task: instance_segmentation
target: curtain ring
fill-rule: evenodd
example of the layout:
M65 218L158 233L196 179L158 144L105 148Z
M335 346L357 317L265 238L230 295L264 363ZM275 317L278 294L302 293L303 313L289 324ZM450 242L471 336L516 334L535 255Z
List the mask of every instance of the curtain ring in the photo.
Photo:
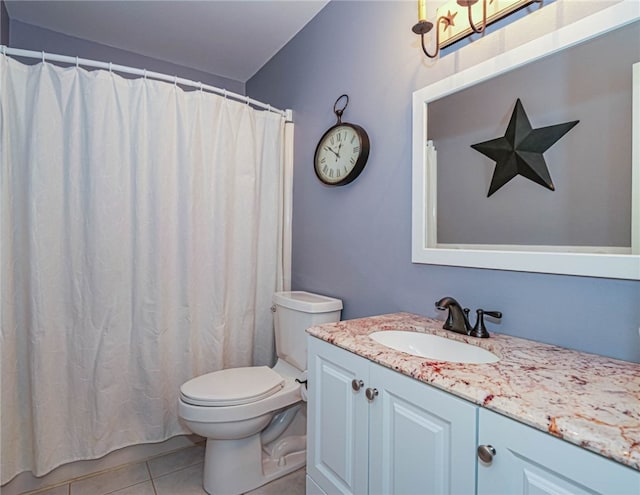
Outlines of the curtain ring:
M42 51L42 63L45 63L45 53L46 52Z
M203 92L203 84L200 80L199 84L199 88L200 92Z
M112 62L109 62L109 72L112 73Z
M270 104L268 104L267 107L268 112L272 112L272 109Z
M174 75L174 87L177 88L177 75Z
M226 101L227 98L227 90L225 89L223 89L223 96Z
M143 69L143 77L146 81L147 77L147 70L145 69Z
M76 61L76 68L79 68L79 57L77 56L75 57Z

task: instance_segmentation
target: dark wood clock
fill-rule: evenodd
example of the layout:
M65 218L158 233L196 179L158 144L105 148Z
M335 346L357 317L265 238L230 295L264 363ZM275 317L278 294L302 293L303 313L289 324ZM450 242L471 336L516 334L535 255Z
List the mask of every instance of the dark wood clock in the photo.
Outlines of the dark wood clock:
M348 104L348 95L344 94L339 97L334 104L334 112L337 118L337 123L326 131L319 141L315 151L314 164L316 174L320 181L329 186L339 186L348 184L357 178L364 168L369 155L370 143L367 133L360 125L342 122L342 115ZM345 99L344 107L336 108L341 99Z

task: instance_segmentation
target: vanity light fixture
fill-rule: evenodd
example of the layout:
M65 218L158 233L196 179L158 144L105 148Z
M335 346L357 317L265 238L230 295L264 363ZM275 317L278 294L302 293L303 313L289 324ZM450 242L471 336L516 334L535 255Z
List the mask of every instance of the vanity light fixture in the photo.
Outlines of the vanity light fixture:
M440 6L436 11L436 18L435 25L427 19L426 0L418 0L418 22L413 26L412 31L421 36L421 44L423 51L427 57L434 58L438 56L440 49L450 45L470 35L483 33L487 26L533 3L541 3L543 0L452 0ZM425 45L425 37L434 27L436 28L435 39L435 51L430 54ZM466 13L461 14L460 18L466 17L466 23L457 18L458 14L466 10ZM481 18L481 22L473 20Z

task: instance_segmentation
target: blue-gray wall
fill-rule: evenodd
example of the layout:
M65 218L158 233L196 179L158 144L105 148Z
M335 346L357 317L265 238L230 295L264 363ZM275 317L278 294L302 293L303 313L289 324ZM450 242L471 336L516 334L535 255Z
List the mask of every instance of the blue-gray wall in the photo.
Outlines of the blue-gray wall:
M557 25L587 14L568 4L565 11L556 11L556 3L537 12L535 25L507 27L491 39L486 38L435 63L426 61L410 28L415 21L415 2L361 2L333 1L247 83L247 94L279 107L294 109L295 126L295 160L293 206L293 288L336 296L344 300L344 319L406 310L429 316L443 317L434 308L434 300L450 294L469 307L502 310L505 315L500 325L490 324L488 329L531 339L628 360L640 362L640 282L412 264L410 260L411 218L411 92L464 67L478 62ZM372 144L369 162L360 177L348 186L327 188L316 179L313 169L313 155L318 139L335 121L331 106L341 93L348 93L351 101L342 119L366 127ZM581 10L599 7L582 2Z
M222 88L240 94L245 95L245 83L200 71L168 62L74 37L15 20L10 20L9 47L53 53L91 59L140 68L189 79Z
M10 22L8 14L4 1L0 0L0 44L5 45L9 45L9 34Z

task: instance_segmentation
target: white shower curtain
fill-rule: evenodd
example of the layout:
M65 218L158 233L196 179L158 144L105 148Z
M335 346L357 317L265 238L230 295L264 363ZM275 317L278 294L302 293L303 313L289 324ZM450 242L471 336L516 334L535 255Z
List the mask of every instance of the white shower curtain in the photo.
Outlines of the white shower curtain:
M144 79L126 79L106 71L87 71L78 67L62 68L44 62L31 67L0 55L1 265L2 287L1 394L2 484L23 470L41 476L62 463L101 456L122 446L158 441L187 432L177 419L178 386L193 376L225 367L272 363L273 354L271 296L282 288L283 212L284 183L284 119L276 113L256 111L247 105L197 90L187 92L171 84Z

